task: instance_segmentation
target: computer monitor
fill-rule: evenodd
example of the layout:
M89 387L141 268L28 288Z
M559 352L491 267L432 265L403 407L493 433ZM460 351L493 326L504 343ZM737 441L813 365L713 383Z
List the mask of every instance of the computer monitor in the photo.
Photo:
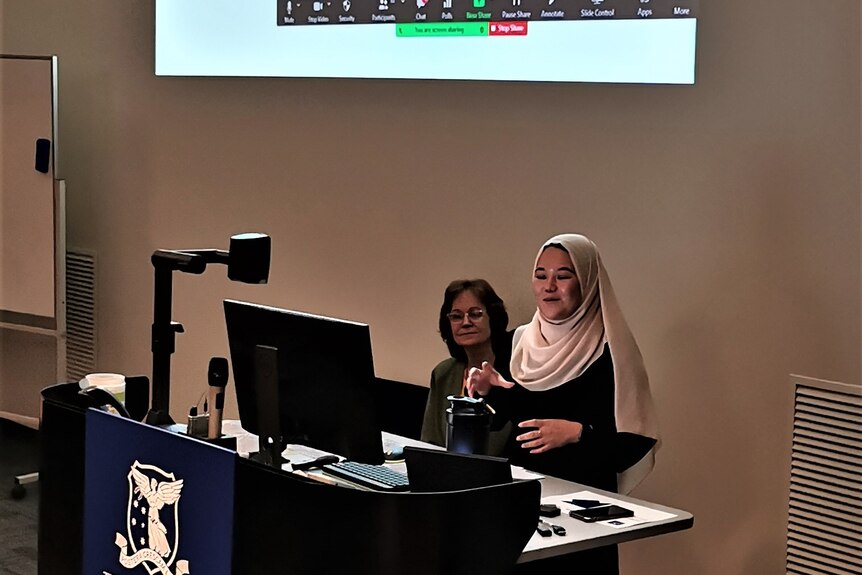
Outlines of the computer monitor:
M243 426L248 431L260 435L260 419L271 420L276 417L285 443L302 444L364 463L379 464L383 462L382 438L373 395L374 371L369 327L365 324L234 300L224 300L224 306L232 366L240 418ZM265 384L267 378L255 373L261 357L261 350L269 350L270 379L277 382L277 401L258 401L259 394L268 394Z

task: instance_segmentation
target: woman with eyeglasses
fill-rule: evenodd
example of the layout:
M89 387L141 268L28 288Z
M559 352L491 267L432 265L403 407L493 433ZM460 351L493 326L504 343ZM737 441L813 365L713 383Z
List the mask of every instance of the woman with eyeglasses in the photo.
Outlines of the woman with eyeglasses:
M654 451L658 445L658 433L646 370L637 344L623 316L595 244L583 235L567 234L551 237L540 249L533 267L532 287L537 308L530 322L515 329L509 378L489 362L472 369L468 377L469 392L487 397L501 415L505 413L517 425L509 451L511 462L537 472L610 491L629 492L652 468ZM617 550L613 545L560 560L579 566L584 572L605 574L618 572Z
M421 440L445 447L447 426L445 410L450 406L446 398L451 395L466 395L467 375L470 369L485 364L492 366L504 377L509 377L509 361L511 353L511 332L507 333L508 316L504 303L488 282L482 279L452 281L446 289L439 316L439 332L449 351L450 357L437 365L432 371L429 396L427 400L421 435ZM489 454L500 454L505 447L512 427L507 425L504 429L490 432Z

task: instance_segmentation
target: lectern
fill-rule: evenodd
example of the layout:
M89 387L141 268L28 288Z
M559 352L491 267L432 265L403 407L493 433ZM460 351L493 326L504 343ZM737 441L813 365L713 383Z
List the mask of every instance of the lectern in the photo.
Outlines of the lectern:
M433 493L382 493L321 484L239 457L235 452L189 437L83 406L75 383L56 385L43 390L43 421L42 478L39 532L39 574L44 575L75 575L106 572L115 575L134 569L178 575L183 573L297 575L346 572L386 575L509 574L536 527L541 487L535 480L461 491Z

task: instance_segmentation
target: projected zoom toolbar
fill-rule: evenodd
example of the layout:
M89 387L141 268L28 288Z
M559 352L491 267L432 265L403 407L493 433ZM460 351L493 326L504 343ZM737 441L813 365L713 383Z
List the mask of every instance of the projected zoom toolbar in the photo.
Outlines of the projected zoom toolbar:
M448 27L435 26L403 28L396 33L400 36L432 35L492 35L503 28L471 25L486 22L501 22L524 23L523 27L506 28L506 34L526 33L526 21L551 21L696 18L698 0L277 0L277 26L336 24L372 24L383 23L418 24L461 23L460 34L443 34ZM413 33L417 30L429 30L429 33Z

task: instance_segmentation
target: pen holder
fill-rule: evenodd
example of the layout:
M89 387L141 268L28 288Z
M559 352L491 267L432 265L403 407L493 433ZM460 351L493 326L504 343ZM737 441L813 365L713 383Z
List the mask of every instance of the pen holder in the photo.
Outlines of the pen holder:
M198 438L206 439L208 434L209 418L208 412L200 415L189 415L188 419L187 434L190 436Z
M451 406L446 409L447 431L447 437L446 450L464 454L487 454L492 414L483 400L460 396L448 396Z

